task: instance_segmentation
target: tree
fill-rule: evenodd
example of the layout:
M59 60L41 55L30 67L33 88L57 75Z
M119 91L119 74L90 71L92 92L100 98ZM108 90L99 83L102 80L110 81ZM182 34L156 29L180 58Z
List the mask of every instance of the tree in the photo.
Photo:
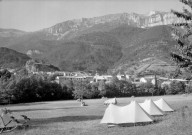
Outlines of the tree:
M153 88L149 88L149 90L148 90L152 95L153 97L154 91L155 93L157 89L155 87Z
M97 98L99 96L100 92L98 89L98 85L100 84L97 83L93 83L91 84L92 98Z
M170 86L167 90L166 88L166 94L174 94L185 93L185 84L182 82L172 81L174 82L171 82Z
M185 92L189 94L190 93L192 93L192 82L190 82L186 87Z
M90 98L89 95L88 95L91 88L88 82L84 81L76 81L74 85L74 88L73 95L75 99L81 98L80 99L86 98Z
M148 83L144 83L140 85L140 89L142 89L141 94L145 94L144 93L146 94L151 93L153 96L154 91L155 93L154 85L150 82L146 82Z
M130 96L135 95L136 91L136 86L130 82L124 80L120 80L119 83L118 89L119 88L120 88L119 91L121 92L121 96Z
M151 88L149 91L152 95L153 96L155 92L158 96L159 94L159 90L160 88L158 79L157 81L157 76L155 72L154 84L154 88Z
M192 18L192 14L188 9L184 8L183 7L183 12L179 12L174 10L172 10L172 13L177 16L177 17L181 19L180 22L174 23L173 26L173 36L177 42L176 48L177 50L176 52L172 52L171 54L171 58L175 61L179 68L183 68L188 72L191 74L192 72L192 43L191 43L189 38L192 34L192 24L191 22ZM192 9L192 0L179 0L186 5L191 9Z
M174 70L176 71L170 71L170 72L168 76L170 78L177 78L183 74L179 67L178 67Z
M104 80L102 80L98 82L98 90L100 91L99 95L103 97L106 95L106 85Z
M16 80L14 76L7 70L2 71L4 72L0 72L2 73L0 79L0 99L4 102L5 102L9 101L10 104L11 100L11 99L13 95L13 91L16 84Z
M0 78L4 80L6 80L10 78L11 78L11 74L7 69L3 69L5 70L0 71Z
M13 95L15 96L17 102L34 102L38 100L37 92L38 86L39 88L38 82L35 78L31 77L29 78L24 78L19 81L16 85Z
M63 85L63 89L66 94L65 96L69 99L72 99L73 98L72 94L73 96L74 86L75 88L73 81L72 80L68 80L67 82L66 80L64 87Z
M118 89L116 84L114 83L109 83L111 84L106 84L105 89L106 89L106 93L105 93L107 97L116 97L120 95L119 93L120 93L119 89Z

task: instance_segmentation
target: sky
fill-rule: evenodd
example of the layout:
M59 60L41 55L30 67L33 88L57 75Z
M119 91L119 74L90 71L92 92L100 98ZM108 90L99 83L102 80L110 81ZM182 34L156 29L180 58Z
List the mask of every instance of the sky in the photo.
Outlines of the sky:
M0 28L12 28L21 30L26 31L34 31L50 27L58 23L66 21L71 19L88 18L105 15L109 14L122 13L129 13L133 12L141 14L147 14L151 11L155 10L156 11L169 11L172 9L180 11L184 5L178 0L0 0Z

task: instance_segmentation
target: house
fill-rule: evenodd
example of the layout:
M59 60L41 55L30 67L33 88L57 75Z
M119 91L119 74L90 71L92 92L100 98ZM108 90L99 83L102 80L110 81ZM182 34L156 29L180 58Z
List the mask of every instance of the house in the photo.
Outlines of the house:
M145 76L147 77L142 77L140 78L140 82L145 83L153 83L151 84L155 85L157 79L158 82L160 80L159 77L156 77L156 80L155 77L156 76Z
M124 74L118 73L117 76L118 79L121 80L126 80L126 75Z
M142 77L141 79L140 77L140 82L145 83L147 83L148 82L146 78Z
M59 76L73 76L71 75L72 73L71 72L61 71L56 71L55 74Z
M113 77L110 75L100 75L96 74L93 78L94 82L105 81L109 82L110 81L111 81Z
M190 80L180 79L170 79L171 81L175 81L184 82L188 82Z
M134 78L134 81L132 82L140 82L140 78Z
M140 82L145 83L150 83L148 82L153 83L154 82L155 84L155 78L153 77L142 77L141 79L140 77Z
M132 76L127 74L125 76L126 80L131 81L133 81L134 80Z
M88 74L84 72L79 72L81 71L77 72L70 72L61 71L54 73L59 76L56 77L55 83L56 82L60 84L64 84L70 80L73 81L87 81L91 82L89 81L93 80L93 76L91 76Z
M67 84L65 83L71 80L72 81L89 81L89 82L94 78L91 76L57 76L55 82L56 82L62 85Z
M165 81L161 84L161 88L165 88L163 87L168 86L169 87L172 81Z
M156 83L156 82L155 78L151 80L151 82L154 86Z
M55 74L56 73L52 72L45 72L50 76Z

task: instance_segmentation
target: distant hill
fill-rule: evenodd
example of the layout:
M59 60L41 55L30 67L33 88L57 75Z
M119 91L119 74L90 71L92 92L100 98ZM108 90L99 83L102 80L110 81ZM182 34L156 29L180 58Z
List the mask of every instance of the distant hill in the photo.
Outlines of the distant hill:
M26 54L33 58L41 60L45 63L52 64L58 67L62 70L73 71L79 70L84 71L96 70L102 72L111 71L115 72L121 70L128 72L133 69L145 69L144 67L151 62L156 65L162 66L158 63L165 63L172 70L174 66L170 59L169 53L174 50L175 41L171 38L171 29L169 25L178 19L170 13L164 12L152 12L148 15L141 15L133 13L123 13L91 18L84 18L76 20L69 20L35 32L23 32L18 31L16 35L12 36L9 35L7 40L3 39L4 34L0 34L0 46L4 46ZM149 58L150 62L142 61ZM136 64L137 67L131 66ZM167 70L169 68L163 68ZM137 73L137 70L133 71ZM144 72L146 71L142 70L140 71Z
M0 27L0 47L2 47L6 46L13 40L19 37L24 35L26 32L14 29L1 29Z
M27 33L25 32L20 30L14 29L4 29L0 28L0 36L3 37L15 37L25 34L23 33Z
M29 57L25 54L20 53L14 50L3 47L0 47L0 67L5 68L20 68L24 66L25 66L26 61L27 61L31 58Z

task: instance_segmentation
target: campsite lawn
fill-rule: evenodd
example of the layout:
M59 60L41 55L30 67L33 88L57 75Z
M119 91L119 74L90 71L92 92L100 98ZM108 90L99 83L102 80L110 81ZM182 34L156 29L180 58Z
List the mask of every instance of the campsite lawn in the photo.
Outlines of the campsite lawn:
M176 112L168 113L164 116L159 116L154 118L156 122L152 124L140 126L122 127L118 127L108 128L106 124L100 124L103 115L106 108L107 107L103 105L104 99L100 99L84 100L89 106L81 107L79 102L72 100L65 101L45 102L33 103L2 106L0 107L6 107L12 111L14 115L18 118L22 114L26 115L32 119L29 123L29 128L24 129L20 130L18 129L14 131L6 134L13 135L192 135L192 95L185 96L181 95L174 96L162 96L171 106ZM118 104L121 105L125 105L129 103L133 98L117 98ZM161 97L138 97L134 99L139 102L143 102L146 98L150 98L154 100Z

